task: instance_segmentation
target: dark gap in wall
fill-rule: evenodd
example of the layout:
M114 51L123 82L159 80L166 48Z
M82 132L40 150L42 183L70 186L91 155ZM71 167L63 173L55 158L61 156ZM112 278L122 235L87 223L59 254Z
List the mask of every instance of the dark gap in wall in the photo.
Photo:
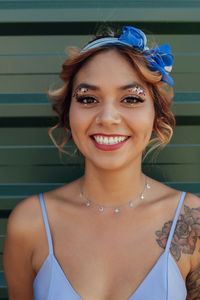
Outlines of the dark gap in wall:
M22 23L24 22L18 23L1 23L0 30L0 35L4 36L15 35L15 36L20 35L69 35L86 35L95 34L98 28L102 26L110 26L114 28L121 28L124 24L134 26L144 30L146 33L161 34L200 34L200 22L143 22L108 22L104 23L98 22L29 22Z

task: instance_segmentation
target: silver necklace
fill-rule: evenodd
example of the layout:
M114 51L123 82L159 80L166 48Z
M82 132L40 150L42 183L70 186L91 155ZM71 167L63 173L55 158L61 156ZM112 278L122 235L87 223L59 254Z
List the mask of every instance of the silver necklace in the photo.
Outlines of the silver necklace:
M85 195L80 186L80 198L85 198L87 200L85 204L88 208L92 206L93 203L93 205L98 207L99 212L105 212L103 211L107 208L112 208L114 213L116 214L120 212L120 207L125 205L128 204L129 204L129 207L132 208L136 199L139 198L143 200L145 198L144 194L146 190L146 189L150 189L151 187L147 181L147 177L145 175L145 183L142 191L133 199L127 203L120 204L115 207L114 207L110 205L103 205L99 204L94 201L90 199Z

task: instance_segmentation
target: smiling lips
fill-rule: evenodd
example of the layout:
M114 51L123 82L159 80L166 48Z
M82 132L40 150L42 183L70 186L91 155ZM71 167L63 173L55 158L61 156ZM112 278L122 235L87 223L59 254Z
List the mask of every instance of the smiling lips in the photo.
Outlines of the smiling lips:
M119 148L124 145L124 144L129 138L129 136L124 136L116 135L110 136L112 135L108 135L94 134L96 135L91 135L90 137L94 144L97 148L106 151L110 151L115 150Z

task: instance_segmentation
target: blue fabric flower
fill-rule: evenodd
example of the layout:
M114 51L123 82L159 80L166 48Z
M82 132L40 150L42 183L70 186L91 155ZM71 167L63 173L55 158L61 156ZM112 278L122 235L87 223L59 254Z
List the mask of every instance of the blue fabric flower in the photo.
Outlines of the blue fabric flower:
M173 56L172 56L169 44L164 44L166 45L159 46L151 50L146 51L145 56L150 63L150 69L153 71L160 71L160 72L162 75L162 81L172 86L174 85L174 81L171 76L169 76L170 71L171 73L173 62Z
M128 44L140 50L146 50L146 44L147 40L145 34L140 30L134 27L130 26L123 26L122 31L123 29L123 33L119 38L119 40Z
M170 48L169 44L159 46L151 50L147 47L146 46L147 41L146 36L142 31L134 27L130 26L125 26L121 29L123 30L123 34L120 36L118 40L131 46L141 51L144 51L144 55L149 62L150 64L150 69L153 71L159 71L162 75L162 81L172 86L174 85L174 81L170 75L169 74L172 69L173 61L173 57Z

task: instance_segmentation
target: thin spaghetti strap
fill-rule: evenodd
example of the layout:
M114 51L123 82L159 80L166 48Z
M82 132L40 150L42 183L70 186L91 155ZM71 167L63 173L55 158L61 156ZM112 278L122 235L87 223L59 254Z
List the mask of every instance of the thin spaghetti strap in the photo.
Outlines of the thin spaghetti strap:
M39 196L41 207L42 212L43 216L43 218L45 226L47 236L49 249L49 254L53 254L53 247L51 235L50 230L49 224L46 211L45 205L43 197L43 194L41 193L40 192Z
M176 226L178 218L180 214L181 209L185 198L186 192L182 192L178 205L172 225L169 236L167 242L166 249L164 250L168 252L171 244L171 239L172 241L173 236Z

